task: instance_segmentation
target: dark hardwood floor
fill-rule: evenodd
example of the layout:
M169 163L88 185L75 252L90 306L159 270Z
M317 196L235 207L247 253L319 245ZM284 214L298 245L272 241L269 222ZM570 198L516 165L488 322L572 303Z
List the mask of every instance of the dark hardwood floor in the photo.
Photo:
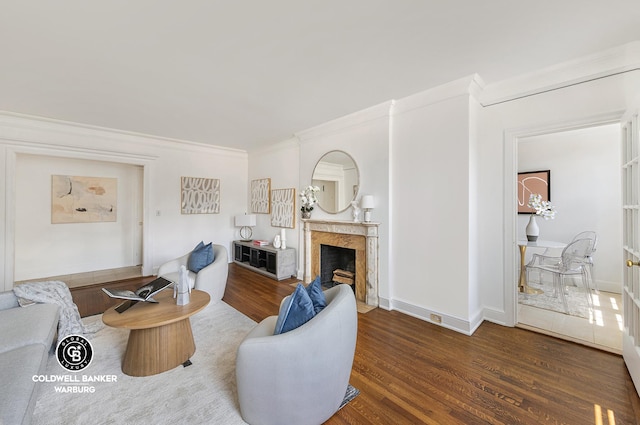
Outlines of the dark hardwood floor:
M327 424L506 424L569 424L640 425L640 402L623 361L619 356L518 328L509 328L486 322L470 337L397 312L377 309L358 316L358 340L350 383L360 390L361 394L329 420ZM256 321L277 313L281 299L292 292L295 279L278 282L232 264L223 301ZM99 290L105 284L92 287L75 289L71 291L82 315L97 314L115 303ZM114 283L118 287L136 288L153 277Z

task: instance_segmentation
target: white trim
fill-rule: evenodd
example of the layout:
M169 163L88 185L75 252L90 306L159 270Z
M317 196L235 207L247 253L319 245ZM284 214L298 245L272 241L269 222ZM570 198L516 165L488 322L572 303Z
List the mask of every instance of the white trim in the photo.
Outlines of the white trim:
M493 308L483 307L483 316L484 320L504 326L506 325L505 318L505 311L501 311Z
M273 144L263 147L252 149L249 152L253 155L257 155L271 153L281 151L283 150L298 149L300 144L298 139L296 137L292 137L292 138Z
M0 128L2 129L3 139L12 141L18 144L40 144L47 145L54 141L59 141L61 136L71 141L79 139L84 141L88 138L97 141L101 141L106 146L114 142L123 142L154 147L161 147L185 150L202 151L216 151L217 155L246 156L247 152L243 150L218 146L207 144L144 134L96 126L4 111L0 111ZM67 146L71 149L73 143L69 142Z
M636 41L614 48L542 69L537 71L487 85L479 98L482 106L487 106L556 89L589 81L595 79L606 77L640 68L640 41Z
M427 309L401 300L393 299L390 303L390 309L395 310L408 315L425 321L469 336L473 334L483 321L481 311L477 315L469 321L453 316L443 314L439 312ZM434 322L430 318L432 313L441 317L441 323Z
M4 145L8 151L13 151L17 153L69 158L124 163L139 165L157 159L157 156L124 153L115 151L76 147L63 146L51 144L42 144L33 142L25 141L8 140L0 135L0 146Z
M504 239L503 243L504 249L504 301L505 311L504 324L508 326L515 326L517 322L518 295L517 291L518 271L514 264L519 264L519 251L517 247L517 233L516 226L517 220L516 199L517 157L518 159L517 145L520 138L603 125L619 122L624 112L620 110L596 115L576 120L547 123L534 126L505 130L503 142L504 174L504 203L503 207L504 215Z
M395 101L391 100L333 120L305 130L295 133L295 135L302 143L324 135L338 133L345 131L355 126L361 125L367 122L383 118L388 118L391 113L391 109Z
M628 329L624 329L626 331L622 333L623 357L627 368L634 384L638 396L640 396L640 379L637 378L640 376L640 350L636 345L633 337L629 335Z
M5 191L4 196L5 211L4 218L4 254L3 259L4 263L3 290L9 290L13 287L14 279L15 250L14 246L15 236L15 173L16 153L5 150L5 183L3 187Z
M379 297L379 305L378 307L388 311L391 311L391 300L390 300L387 298Z
M440 102L449 99L463 95L471 96L477 98L484 89L484 83L478 74L473 74L445 84L443 84L435 87L397 100L393 108L393 115L397 115Z

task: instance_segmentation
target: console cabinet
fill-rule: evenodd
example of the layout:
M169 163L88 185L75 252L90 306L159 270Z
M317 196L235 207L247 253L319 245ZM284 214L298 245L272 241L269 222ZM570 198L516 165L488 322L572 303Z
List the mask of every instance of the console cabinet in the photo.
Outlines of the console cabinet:
M234 249L234 262L239 265L257 272L277 280L283 280L297 275L297 265L296 252L294 248L276 249L272 245L260 246L254 245L252 241L233 241Z

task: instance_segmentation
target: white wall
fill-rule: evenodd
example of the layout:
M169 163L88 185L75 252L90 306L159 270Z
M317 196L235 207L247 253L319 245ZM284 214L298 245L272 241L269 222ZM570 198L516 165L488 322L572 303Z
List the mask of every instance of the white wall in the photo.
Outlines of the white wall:
M134 165L35 155L17 155L15 185L15 204L17 213L15 223L15 280L23 280L129 266L141 264L142 241L138 223L141 219L142 199L142 168ZM117 213L115 222L51 224L51 201L52 175L62 175L108 177L117 179Z
M274 145L266 149L251 151L249 155L248 181L266 178L271 178L271 189L279 189L296 188L295 229L286 228L285 231L287 247L291 247L299 251L299 240L298 233L300 226L299 197L299 151L298 140L294 138ZM276 235L280 234L281 228L271 226L270 214L257 214L256 225L253 229L253 238L272 241ZM298 274L301 278L302 265L298 260ZM246 210L238 210L236 214L243 214ZM247 197L247 205L250 206L250 199ZM236 230L236 238L240 237Z
M470 334L481 322L479 302L471 297L476 291L476 275L473 266L476 253L472 213L475 209L471 198L472 173L476 173L471 154L475 148L475 122L470 90L477 83L470 77L449 84L446 90L430 91L397 101L393 111L391 144L392 242L391 246L392 264L391 278L392 288L392 307L427 320L434 314L441 316L443 325Z
M620 154L620 124L609 125L523 138L518 142L518 172L551 169L551 201L558 211L554 220L537 219L540 230L540 238L555 241L568 242L579 232L587 230L596 231L599 236L597 251L595 255L594 276L600 289L620 293L622 285L621 247L622 243ZM520 214L518 218L517 228L519 240L525 238L525 229L529 216ZM529 247L527 251L527 259L535 251Z
M24 260L15 258L16 216L25 212L16 210L16 169L18 156L28 154L135 165L144 168L143 261L145 273L153 273L163 262L188 252L201 240L223 244L229 251L237 230L233 225L233 215L247 209L248 177L248 158L246 152L213 146L140 135L7 113L1 113L0 118L0 159L4 164L4 178L0 186L0 234L3 243L0 249L0 271L3 281L0 285L9 290L15 281L14 264ZM219 214L182 215L180 211L180 180L182 176L216 178L221 180L221 206ZM60 254L54 251L49 254L63 262ZM93 264L96 268L103 267L100 259ZM61 245L60 252L68 249ZM69 263L69 270L76 269Z

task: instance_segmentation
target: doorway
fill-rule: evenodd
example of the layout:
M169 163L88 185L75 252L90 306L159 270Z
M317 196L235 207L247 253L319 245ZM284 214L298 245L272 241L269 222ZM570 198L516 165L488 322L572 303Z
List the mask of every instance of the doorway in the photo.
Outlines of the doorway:
M594 259L594 280L600 291L593 295L594 307L587 317L578 314L568 315L537 299L537 295L518 294L517 319L518 326L618 353L622 350L622 303L620 297L622 286L622 274L619 248L622 244L621 217L620 140L620 124L614 123L518 138L518 172L550 170L550 199L557 211L555 220L538 220L540 231L540 239L568 243L577 234L585 230L595 231L598 235L598 244ZM545 250L541 248L527 248L525 263L529 262L533 254L560 256L561 250ZM524 233L529 216L522 214L516 218L517 240L527 239Z
M130 276L134 269L139 276L143 258L143 211L144 171L141 165L87 159L24 153L17 153L15 157L15 218L13 225L15 230L13 242L15 255L12 281L42 280L54 277L64 277L64 281L71 281L70 285L92 283L113 275ZM53 224L51 220L52 198L52 175L107 177L115 180L117 197L114 206L116 220L107 222Z

